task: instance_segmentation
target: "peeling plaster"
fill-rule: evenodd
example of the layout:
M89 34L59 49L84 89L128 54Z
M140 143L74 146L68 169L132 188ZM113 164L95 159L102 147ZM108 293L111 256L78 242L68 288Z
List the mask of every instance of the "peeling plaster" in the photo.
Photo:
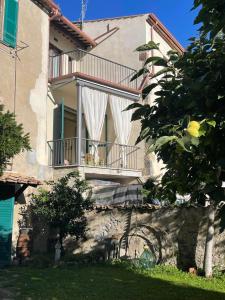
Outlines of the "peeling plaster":
M47 92L48 70L48 51L49 43L48 45L49 35L49 20L42 14L42 19L40 23L41 27L42 41L41 55L42 59L41 72L35 84L35 88L30 92L30 97L29 101L32 109L35 114L36 114L37 124L36 150L36 157L37 163L41 164L46 166L48 162L47 155L46 137L47 133L46 116L47 118Z

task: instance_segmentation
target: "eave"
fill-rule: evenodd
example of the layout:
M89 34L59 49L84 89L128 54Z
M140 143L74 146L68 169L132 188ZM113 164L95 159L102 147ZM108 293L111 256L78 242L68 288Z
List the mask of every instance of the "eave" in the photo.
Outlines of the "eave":
M150 14L149 15L147 21L150 25L154 27L154 29L172 48L176 50L181 54L185 52L185 50L183 47L177 40L167 29L157 17L152 13Z
M74 24L65 17L61 15L59 16L57 16L51 20L52 24L58 26L56 27L60 28L73 39L77 40L77 39L86 47L94 47L98 44L93 40L84 32L79 29L77 25Z
M37 5L42 9L48 14L50 18L50 23L55 24L63 30L69 36L76 41L77 40L78 40L83 44L85 48L91 47L95 47L97 44L94 40L81 30L61 13L60 7L56 5L53 1L49 0L30 0Z

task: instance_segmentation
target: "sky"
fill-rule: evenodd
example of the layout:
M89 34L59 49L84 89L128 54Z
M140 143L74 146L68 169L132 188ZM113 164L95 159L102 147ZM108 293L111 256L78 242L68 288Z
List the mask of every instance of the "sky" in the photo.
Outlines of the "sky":
M90 20L102 18L123 16L146 13L154 13L167 28L185 48L188 44L188 38L197 35L198 26L194 26L193 24L197 11L191 11L193 0L88 0L88 5L86 15L86 20ZM81 13L81 0L54 0L61 7L63 14L71 20L76 20L80 19Z

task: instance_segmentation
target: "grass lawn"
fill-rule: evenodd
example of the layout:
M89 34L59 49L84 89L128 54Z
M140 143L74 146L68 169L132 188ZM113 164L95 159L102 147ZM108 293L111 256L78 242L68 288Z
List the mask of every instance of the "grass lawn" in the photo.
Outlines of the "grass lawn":
M89 266L83 266L52 268L41 269L28 267L13 267L9 269L0 271L0 291L6 289L15 295L14 299L19 299L34 300L38 299L49 300L68 300L72 299L79 300L83 299L104 300L143 300L147 299L158 300L225 300L225 277L210 279L206 279L183 273L171 267L156 267L154 270L143 273L127 269L122 266L98 265L93 265ZM0 300L2 298L0 293Z

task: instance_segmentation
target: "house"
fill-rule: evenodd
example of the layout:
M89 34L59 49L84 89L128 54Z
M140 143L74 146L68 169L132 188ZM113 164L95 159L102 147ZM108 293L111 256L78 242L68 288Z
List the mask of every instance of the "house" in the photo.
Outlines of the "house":
M36 187L40 182L37 178L43 178L41 174L47 170L47 165L45 155L45 138L47 130L45 124L47 112L46 99L47 92L48 66L49 18L50 7L45 0L39 7L31 1L0 0L0 61L1 68L0 77L0 101L4 106L6 110L15 113L18 122L23 124L25 132L30 132L32 152L19 154L10 164L0 180L0 267L10 262L11 258L11 247L15 254L16 238L19 233L18 223L20 206L25 203L25 198L32 187ZM14 242L12 248L12 234ZM50 176L51 170L48 175Z
M30 133L31 145L32 150L15 157L0 179L0 229L1 257L0 266L9 263L11 255L11 247L15 251L21 227L30 227L26 222L26 209L21 215L21 207L26 207L31 191L45 180L56 179L74 170L78 170L83 177L89 180L111 181L122 184L136 183L143 175L149 175L152 168L148 166L152 159L146 156L144 142L136 146L135 142L140 130L140 123L130 123L132 111L125 111L128 105L140 100L141 89L145 83L145 79L131 81L132 77L143 64L144 58L154 53L144 53L138 54L133 51L136 47L153 39L162 43L166 50L174 48L182 52L182 48L155 17L151 15L135 16L86 22L82 31L79 24L74 24L63 15L59 7L50 0L11 0L0 0L0 62L1 66L0 99L5 108L15 113L17 121L23 124L24 131Z
M57 178L64 175L70 170L78 169L81 175L87 179L116 180L122 183L129 183L142 175L141 169L143 158L135 145L135 139L137 135L130 135L133 128L130 122L132 111L122 112L129 104L140 100L140 92L137 81L130 81L136 70L91 52L97 45L96 41L83 40L78 43L77 37L70 37L71 26L65 22L64 18L55 16L51 22L50 36L49 77L49 98L56 105L53 117L53 138L48 141L49 157L49 164L53 169L53 177Z
M101 55L108 59L110 59L134 69L139 70L143 67L147 58L151 56L166 56L168 51L174 50L181 54L185 51L182 46L155 15L151 13L149 14L143 14L101 19L86 21L84 23L83 28L85 32L94 38L98 45L91 50L91 53L95 55ZM157 157L153 154L147 154L147 148L143 143L138 145L141 149L141 160L142 176L158 177L162 172L163 163L157 161ZM143 88L148 84L156 81L150 77L162 68L157 66L151 68L149 76L146 76L139 84L139 88ZM146 44L151 41L159 44L160 52L156 50L139 52L135 51L141 45ZM135 123L133 125L132 136L136 138L139 135L140 125ZM154 89L144 103L152 104L154 100Z
M36 0L32 1L22 0L19 2L16 0L0 0L0 62L1 66L0 79L0 101L4 106L5 109L15 113L17 122L23 124L24 131L30 133L30 139L32 151L20 154L12 160L0 180L0 266L10 263L11 254L15 255L16 246L20 228L29 226L25 223L26 216L20 210L29 200L29 195L43 180L52 179L53 175L53 171L48 165L48 151L47 140L52 139L52 131L53 125L47 126L52 123L52 117L54 108L54 104L47 101L48 87L49 34L51 19L59 12L59 8L52 1L46 0ZM89 38L74 25L70 23L73 29L71 33L77 41L86 44L86 39L89 44Z

